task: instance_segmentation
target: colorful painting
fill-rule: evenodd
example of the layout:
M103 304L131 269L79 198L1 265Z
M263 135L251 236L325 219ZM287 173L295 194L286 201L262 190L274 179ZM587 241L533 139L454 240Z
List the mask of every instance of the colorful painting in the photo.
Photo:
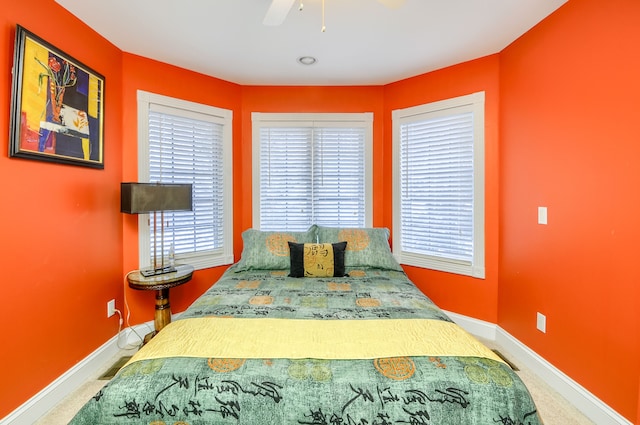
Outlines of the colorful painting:
M104 169L104 77L84 65L20 26L17 26L16 33L12 102L10 156L86 166Z

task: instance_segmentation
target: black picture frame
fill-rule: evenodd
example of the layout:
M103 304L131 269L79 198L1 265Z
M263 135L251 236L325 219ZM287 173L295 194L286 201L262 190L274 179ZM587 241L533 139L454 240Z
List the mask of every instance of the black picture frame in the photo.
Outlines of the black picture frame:
M17 24L16 31L12 88L10 127L9 156L103 169L104 165L104 109L105 77L21 26Z

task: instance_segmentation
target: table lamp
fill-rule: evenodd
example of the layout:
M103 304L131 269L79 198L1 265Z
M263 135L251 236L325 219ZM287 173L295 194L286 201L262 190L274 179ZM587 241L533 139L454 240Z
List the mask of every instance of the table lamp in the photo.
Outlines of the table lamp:
M150 269L141 270L141 274L146 277L172 272L176 270L173 264L165 265L163 252L161 252L161 259L158 263L157 249L157 231L158 213L160 213L161 250L164 248L164 211L192 210L192 184L151 183L140 183L122 182L121 187L121 212L131 214L154 213L153 264Z

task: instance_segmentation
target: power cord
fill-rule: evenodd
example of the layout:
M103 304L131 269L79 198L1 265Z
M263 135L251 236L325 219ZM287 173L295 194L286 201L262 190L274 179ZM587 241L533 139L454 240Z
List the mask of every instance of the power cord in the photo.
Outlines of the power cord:
M113 309L119 316L119 323L117 345L119 349L126 350L130 350L135 348L139 348L143 345L144 337L142 336L131 326L130 321L131 310L128 304L126 293L126 287L124 293L124 300L126 315L124 319L122 312L117 309ZM120 340L123 324L125 324L125 329L129 329L137 338L139 342L137 344L127 345L122 346ZM128 275L132 272L130 272L125 275L124 281L125 287L126 285Z
M122 314L120 310L116 309L114 309L115 313L117 313L119 316L119 325L118 334L122 330L123 320Z
M114 309L114 312L118 314L119 318L119 322L117 342L117 347L122 350L129 350L140 347L140 344L136 345L135 344L130 346L126 345L121 345L121 339L123 328L122 328L124 320L123 319L122 312L118 309ZM133 328L129 328L132 330L133 332Z

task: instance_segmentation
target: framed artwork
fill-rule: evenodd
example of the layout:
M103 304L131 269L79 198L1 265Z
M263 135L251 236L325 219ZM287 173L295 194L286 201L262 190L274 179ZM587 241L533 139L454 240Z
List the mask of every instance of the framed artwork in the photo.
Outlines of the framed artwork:
M22 27L18 25L16 31L12 92L9 153L11 157L18 157L104 169L104 77Z

